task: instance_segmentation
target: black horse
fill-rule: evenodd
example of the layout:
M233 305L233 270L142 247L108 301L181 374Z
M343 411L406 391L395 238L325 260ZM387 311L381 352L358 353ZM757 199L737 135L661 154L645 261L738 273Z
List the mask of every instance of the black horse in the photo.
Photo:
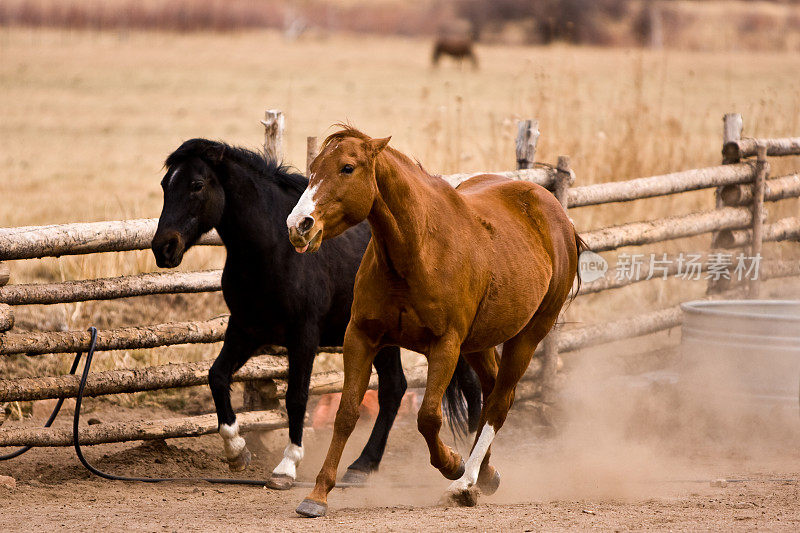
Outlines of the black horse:
M355 276L371 234L365 222L340 235L317 254L296 254L286 237L285 220L307 186L306 178L255 152L204 139L185 141L165 162L167 171L161 183L165 202L151 246L159 267L170 268L179 265L185 252L206 232L215 227L228 251L222 277L222 291L231 314L222 349L209 372L209 383L215 404L226 457L232 471L246 469L251 457L240 434L230 400L231 376L264 345L284 345L288 350L289 374L286 401L290 437L283 459L270 476L270 487L284 489L293 486L297 465L303 457L302 436L312 364L318 345L341 345L350 314ZM389 346L380 351L373 362L379 376L379 411L372 433L361 455L348 469L345 481L362 481L379 466L389 432L406 389L399 348ZM445 407L453 428L476 430L481 400L479 382L463 359L449 387Z

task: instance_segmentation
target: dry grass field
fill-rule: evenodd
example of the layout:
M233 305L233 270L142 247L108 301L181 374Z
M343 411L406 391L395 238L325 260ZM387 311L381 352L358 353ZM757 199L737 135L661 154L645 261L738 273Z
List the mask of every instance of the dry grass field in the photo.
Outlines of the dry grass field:
M348 121L374 136L393 135L393 145L418 158L432 172L503 170L515 167L513 144L518 118L538 118L542 132L537 159L553 164L559 154L570 154L579 184L627 179L719 163L722 114L733 110L744 115L746 135L796 136L800 131L800 56L792 53L712 53L556 46L548 47L478 46L481 68L478 72L446 62L437 72L429 67L429 41L351 34L286 42L278 32L183 34L156 32L105 32L3 28L0 39L0 225L12 226L159 216L161 203L160 182L163 158L187 138L204 136L258 149L263 135L259 120L267 108L283 109L287 116L286 161L302 169L305 164L305 138L309 135L325 136L333 122ZM27 308L18 312L19 329L78 329L92 323L104 326L211 317L225 311L219 295L185 296ZM15 282L92 278L157 270L149 251L20 262L12 265ZM614 319L702 294L704 283L675 282L650 284L590 298L573 306L567 319L574 322ZM574 211L572 215L581 230L712 207L712 195L708 192ZM106 360L109 366L213 356L216 347L190 347L118 355ZM189 253L182 269L220 267L224 252L208 248ZM708 237L673 244L671 250L706 251ZM775 162L775 173L794 164Z

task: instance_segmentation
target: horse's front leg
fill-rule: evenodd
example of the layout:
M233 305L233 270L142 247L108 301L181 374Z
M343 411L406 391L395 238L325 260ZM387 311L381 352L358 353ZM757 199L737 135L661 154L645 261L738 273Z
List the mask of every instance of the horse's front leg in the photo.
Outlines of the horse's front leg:
M209 374L209 384L217 412L219 433L222 438L225 456L231 471L242 471L251 463L251 453L246 447L244 438L239 435L239 427L230 401L230 389L232 376L253 354L257 347L256 343L237 326L232 318L226 331L223 347L210 369Z
M351 321L346 331L343 350L344 380L340 404L335 418L333 435L326 458L316 480L315 487L308 496L296 509L298 514L309 517L323 517L327 511L327 495L335 485L337 469L347 440L352 432L359 416L359 408L369 383L373 360L377 351L377 343L355 327Z
M428 355L428 369L426 389L418 415L418 429L425 439L429 448L431 465L438 469L447 479L457 479L464 473L464 462L460 455L444 444L439 435L442 424L442 413L441 404L444 393L455 371L460 353L460 341L455 334L450 334L443 337L430 348Z
M407 384L402 366L399 347L392 346L381 349L374 358L374 366L378 375L378 391L379 411L372 432L359 458L350 465L342 479L345 483L364 483L371 472L377 470L384 452L388 436L407 388Z
M302 328L293 335L293 339L287 343L289 369L289 373L286 396L286 407L289 425L289 442L283 452L283 458L273 471L267 483L268 487L280 490L285 490L293 487L296 477L296 469L305 454L302 443L304 421L309 393L309 386L313 363L319 341L319 334L316 326Z

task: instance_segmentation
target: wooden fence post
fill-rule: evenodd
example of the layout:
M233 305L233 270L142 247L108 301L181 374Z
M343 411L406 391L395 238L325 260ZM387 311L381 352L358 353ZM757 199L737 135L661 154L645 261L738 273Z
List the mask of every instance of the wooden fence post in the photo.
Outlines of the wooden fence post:
M307 136L307 153L306 176L308 178L310 178L310 166L312 162L318 154L318 142L316 136Z
M9 305L4 304L0 304L0 333L7 331L13 328L14 320L13 308ZM0 262L0 288L6 285L10 279L10 269L6 263Z
M284 117L283 112L278 110L267 110L265 113L265 120L261 121L265 128L265 132L264 149L266 154L277 161L281 161L283 157L283 147Z
M4 286L9 282L10 278L10 269L8 265L4 262L0 262L0 287Z
M541 360L541 368L539 372L540 388L539 398L546 403L552 403L555 398L555 377L557 372L559 335L558 322L543 340L543 352ZM566 211L568 207L568 188L574 181L574 177L570 167L570 157L561 155L558 159L557 170L553 193ZM544 412L544 420L552 426L552 420Z
M277 385L273 379L251 381L244 384L243 397L244 411L256 411L276 409L280 406L277 397ZM276 161L283 161L283 137L285 125L283 112L278 110L265 110L265 120L261 121L265 128L264 149L265 153ZM269 447L264 441L268 436L270 432L254 431L244 436L249 448L256 450L262 450Z
M7 331L13 328L14 324L14 318L13 307L9 305L5 304L0 304L0 333Z
M752 261L758 261L760 264L763 239L764 201L766 182L769 172L769 164L767 160L767 145L760 142L757 146L757 153L756 174L753 186L753 199L752 208L753 212L752 235L752 239L750 249L750 256ZM759 294L759 280L757 275L749 280L748 293L748 298L758 298Z
M530 119L518 121L518 132L516 140L516 147L517 169L528 169L533 168L538 139L540 134L538 120Z
M742 116L737 113L728 113L723 116L723 132L722 165L739 163L740 159L738 149L734 151L729 148L740 139L743 129L743 123ZM714 294L722 292L726 290L730 287L730 280L724 278L716 279L710 278L707 287L707 294ZM719 209L725 206L722 195L724 187L718 187L715 191L715 208ZM719 237L719 232L713 232L711 240L711 250L720 248L718 241Z
M723 143L722 154L723 156L722 163L727 164L738 163L740 160L740 154L736 142L741 139L743 128L743 120L741 115L737 113L726 113L723 118Z
M246 386L243 394L244 404L244 410L248 411L271 410L279 407L277 384L274 379L265 379L263 380L246 382L246 385L252 384L252 386Z

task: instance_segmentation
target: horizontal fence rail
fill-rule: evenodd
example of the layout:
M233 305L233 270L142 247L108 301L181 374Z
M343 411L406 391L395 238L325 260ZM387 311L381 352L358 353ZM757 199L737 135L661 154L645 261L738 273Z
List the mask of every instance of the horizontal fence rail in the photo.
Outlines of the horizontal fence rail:
M568 206L572 208L616 202L623 202L668 195L714 187L729 185L737 185L751 182L755 175L754 163L744 162L743 163L690 170L663 175L641 178L618 182L603 183L570 188L568 192Z
M190 363L161 365L138 369L113 370L90 373L87 379L84 395L88 397L110 394L126 393L202 385L207 384L212 359ZM36 378L21 378L0 380L0 402L37 400L66 397L76 397L81 376L70 374L62 375ZM234 376L234 382L286 378L288 374L288 366L286 358L272 355L262 355L250 359Z
M216 433L218 429L218 421L216 413L203 415L157 420L147 420L136 422L126 422L104 423L80 427L78 439L81 444L86 445L143 440L151 440L181 437L192 437ZM0 433L0 447L9 446L59 447L74 445L72 426L53 428L4 428ZM241 432L259 430L266 431L289 427L285 417L277 411L252 411L237 414L237 421Z
M790 198L797 198L800 194L800 174L794 174L775 178L766 181L765 186L764 201L773 202ZM720 191L720 198L724 205L729 206L740 206L753 204L753 194L752 187L741 185L726 185Z
M83 301L115 299L147 295L208 292L221 290L221 270L207 270L209 271L148 273L138 275L51 283L19 284L0 287L0 302L12 305L48 304L68 303Z
M635 246L694 236L726 229L736 229L746 227L752 223L752 213L750 209L743 207L728 207L680 216L671 217L643 222L637 222L616 226L609 227L581 234L589 249L595 252L607 251L627 246Z
M761 241L765 242L775 242L791 240L800 240L800 217L787 217L770 224L765 224L762 229ZM728 249L738 248L746 246L752 243L752 230L738 230L732 231L727 229L720 232L716 237L715 244L718 247Z
M800 155L800 137L782 138L765 139L745 138L732 141L725 143L723 147L723 154L725 158L733 161L744 158L756 156L757 152L757 145L760 143L766 146L768 156L795 156Z
M463 173L446 175L439 176L455 187L466 180L479 175L488 174L498 175L510 179L535 183L546 188L552 188L555 182L557 173L556 169L549 166L542 166L537 168L525 169L521 169L512 171Z
M142 349L183 344L207 344L223 341L229 317L226 315L203 321L177 322L99 330L96 345L97 351ZM46 332L10 333L0 336L0 355L24 354L31 355L70 353L88 350L92 335L87 331L67 331L65 332ZM318 347L319 352L341 352L341 347ZM269 347L270 352L285 354L285 348Z
M148 249L158 224L158 219L138 219L134 220L64 224L58 225L5 228L0 228L0 260L12 260L107 252L115 252ZM198 244L211 245L223 244L214 230L200 237Z
M229 317L225 316L203 321L176 322L145 326L126 327L98 332L97 351L151 348L186 343L213 343L223 340ZM19 354L35 355L53 353L71 353L88 350L92 335L87 331L8 333L0 337L0 355Z

